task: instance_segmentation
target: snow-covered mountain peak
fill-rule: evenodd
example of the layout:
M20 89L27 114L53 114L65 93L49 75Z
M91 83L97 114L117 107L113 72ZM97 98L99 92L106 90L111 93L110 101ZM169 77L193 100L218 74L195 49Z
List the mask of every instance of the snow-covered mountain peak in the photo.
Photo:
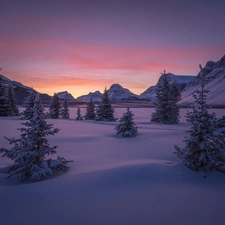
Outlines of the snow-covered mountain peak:
M102 95L100 91L96 91L94 92L89 92L90 96L91 94L96 95Z
M110 88L108 90L108 94L110 99L113 100L122 100L133 99L138 98L137 95L136 95L127 89L122 87L121 85L117 84L112 84Z
M111 90L115 90L122 89L124 88L119 84L112 84L110 88Z
M64 92L58 92L57 94L60 99L74 100L74 98L71 94L66 91L62 91Z
M94 91L96 92L89 92L89 94L87 95L83 95L77 98L77 101L84 102L89 102L92 97L92 100L95 102L99 102L101 100L102 96L102 94L98 91Z

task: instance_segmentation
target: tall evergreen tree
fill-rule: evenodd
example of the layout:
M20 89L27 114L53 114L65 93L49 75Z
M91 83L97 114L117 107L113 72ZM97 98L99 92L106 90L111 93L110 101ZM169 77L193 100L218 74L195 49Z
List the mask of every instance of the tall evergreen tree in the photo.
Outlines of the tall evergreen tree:
M79 105L77 108L77 115L76 120L83 120L83 117L81 115L81 111Z
M187 132L188 136L184 138L185 147L181 148L175 145L175 153L186 165L188 167L194 170L201 170L204 172L214 169L223 170L225 169L225 137L224 132L220 132L218 129L218 121L214 113L209 113L207 108L206 99L206 95L208 92L205 88L206 79L207 79L201 66L200 67L201 71L200 76L201 84L201 88L193 95L195 100L193 106L193 110L187 113L187 121L191 126Z
M44 109L42 106L39 95L38 93L35 100L35 104L33 109L34 113L33 117L29 121L22 123L25 127L20 128L21 134L21 138L17 139L11 138L6 138L9 142L9 144L15 145L10 149L0 148L0 153L3 153L3 157L7 157L13 160L14 164L9 170L9 177L16 175L21 179L24 180L27 178L40 180L43 177L50 175L52 175L54 171L66 171L70 168L66 164L70 161L67 161L63 158L59 157L55 160L49 159L45 159L46 155L55 154L57 146L50 147L48 140L45 136L53 135L59 131L57 128L53 129L53 125L46 122L46 114L44 114Z
M119 121L119 124L115 127L116 133L116 134L120 136L127 137L133 136L137 134L137 129L136 125L133 120L133 118L134 114L127 108L126 114L125 112Z
M173 95L176 101L177 102L181 100L181 93L175 81L174 80L171 84L171 88L170 86L172 97Z
M109 98L107 89L105 88L103 95L103 96L99 105L98 106L98 107L96 111L96 120L99 121L115 121L116 119L114 117L114 109L113 109Z
M8 96L11 109L12 113L12 116L19 116L19 111L18 107L16 103L15 95L14 94L14 90L11 84L10 86L9 84L8 89Z
M61 111L61 117L64 119L69 119L70 117L69 112L69 108L68 103L65 97L64 99Z
M3 84L3 81L1 77L0 78L0 117L6 117L12 115L12 111L9 100L8 95L5 88Z
M181 99L181 93L175 81L173 81L170 85L170 90L171 98L169 102L171 108L170 109L170 123L173 123L174 124L179 122L179 116L180 118L179 112L179 108L177 104Z
M95 120L96 115L95 112L95 106L93 102L92 98L90 98L90 102L87 103L86 112L85 116L84 116L86 120Z
M174 124L179 122L179 109L177 105L177 103L180 99L180 94L175 82L173 84L170 77L168 73L167 75L164 70L164 74L161 76L159 84L156 90L156 111L152 114L151 119L152 122L155 122L169 124Z
M25 109L22 113L21 111L21 115L20 119L24 119L28 120L32 118L34 114L33 109L35 102L35 98L36 94L35 94L34 90L32 90L29 95L25 100L23 104L23 105L25 108Z
M61 106L59 98L57 94L55 93L52 99L49 110L49 117L53 119L58 119L60 118Z

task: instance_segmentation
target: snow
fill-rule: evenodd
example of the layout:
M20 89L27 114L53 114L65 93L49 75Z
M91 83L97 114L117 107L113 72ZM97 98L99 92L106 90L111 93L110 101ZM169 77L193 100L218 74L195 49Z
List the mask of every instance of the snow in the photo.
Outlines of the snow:
M162 79L162 76L161 76L158 81L156 85L154 86L149 87L147 90L140 94L139 98L142 99L148 99L150 101L155 101L156 94L156 90L160 83ZM179 86L185 85L191 81L195 76L185 75L175 75L171 73L168 73L168 74L172 81L176 81L176 84Z
M187 75L176 75L169 73L169 74L173 81L174 80L175 80L177 84L187 83L191 81L195 76Z
M174 144L182 147L185 131L190 127L185 121L184 115L187 109L182 109L180 123L173 125L158 124L149 122L154 108L131 108L134 115L134 121L138 128L138 136L130 138L117 137L114 129L117 122L75 121L77 108L70 108L70 116L74 120L49 119L49 123L53 123L55 128L61 129L55 136L49 138L51 145L58 145L57 152L60 155L73 162L69 164L70 168L69 172L59 174L39 182L27 181L23 182L14 177L7 179L6 168L13 163L6 158L0 158L0 199L1 225L21 224L38 225L46 224L59 225L145 225L182 225L213 225L224 225L225 194L224 190L225 184L224 174L219 172L209 172L207 178L202 178L202 173L193 171L184 166L174 154ZM14 117L0 118L0 147L8 147L8 143L3 136L18 138L20 133L17 129L21 127L21 121ZM125 108L115 108L115 117L119 118L123 115ZM225 114L225 109L210 109L215 111L219 117ZM85 108L81 108L81 114L85 115Z
M207 104L225 104L225 95L221 93L224 93L225 79L224 75L219 77L216 77L211 81L205 85L205 89L210 91L207 95ZM193 98L192 93L196 91L197 90L199 86L193 86L189 88L182 93L182 98L180 102L179 102L180 104L184 103L188 103L193 102ZM224 73L225 75L225 70Z
M101 101L102 95L99 91L94 91L96 92L91 92L87 95L84 95L77 98L77 101L82 102L90 102L91 97L94 102L98 102Z
M121 85L117 84L113 84L113 86L112 84L108 91L109 99L112 100L131 99L130 98L134 97L138 98L137 95L136 95L129 90L125 88L124 89Z
M207 95L207 104L214 105L224 105L225 99L224 91L225 79L225 56L223 56L220 60L215 63L216 62L209 61L204 68L205 73L206 72L208 80L205 86L205 89L210 91ZM182 98L180 102L179 103L181 104L190 103L194 100L193 99L192 93L198 89L200 85L199 75L193 79L190 83L188 83L185 89L182 94Z
M74 98L71 94L66 91L62 91L64 92L58 92L57 94L60 99L74 100Z

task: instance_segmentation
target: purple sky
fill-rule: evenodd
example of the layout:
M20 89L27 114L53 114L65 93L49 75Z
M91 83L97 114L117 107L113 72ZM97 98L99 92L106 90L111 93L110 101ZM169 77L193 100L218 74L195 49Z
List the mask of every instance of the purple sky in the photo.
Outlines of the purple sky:
M79 0L41 0L37 1L25 0L0 0L0 65L3 69L2 74L10 78L21 82L26 85L34 87L38 91L50 94L61 91L67 90L76 97L89 92L97 90L103 91L105 87L109 88L112 83L119 83L139 95L150 86L155 84L163 70L179 75L197 75L200 63L204 66L208 60L218 61L225 53L225 31L224 27L225 15L225 0L210 1L206 0L173 1L151 0L147 1L117 0L111 1Z

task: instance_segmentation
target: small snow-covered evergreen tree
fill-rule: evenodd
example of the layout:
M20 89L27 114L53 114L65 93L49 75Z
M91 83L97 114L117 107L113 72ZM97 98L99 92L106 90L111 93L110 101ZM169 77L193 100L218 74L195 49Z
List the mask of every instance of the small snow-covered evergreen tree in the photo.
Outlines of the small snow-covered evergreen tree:
M54 119L59 119L60 117L61 110L61 106L59 98L57 94L55 93L50 104L49 113L49 118Z
M53 171L66 171L70 168L67 165L68 161L63 158L59 157L55 160L49 159L45 159L46 155L55 154L57 146L50 147L48 140L45 136L53 135L59 131L57 128L53 129L53 124L47 124L46 119L45 121L46 116L40 100L39 94L37 94L33 110L34 114L32 118L28 122L22 123L25 127L20 128L21 133L21 137L18 139L10 138L6 138L9 142L10 145L15 145L10 149L0 148L0 153L14 161L14 165L10 167L9 172L9 177L16 175L21 179L24 180L28 178L40 180L42 178L49 175L53 175Z
M11 109L12 115L13 116L19 116L19 111L16 101L13 87L11 86L13 85L9 85L8 88L8 97Z
M114 109L113 109L109 98L107 89L105 88L103 95L103 96L100 103L97 108L96 113L96 120L99 121L115 121L116 119L114 117Z
M2 78L0 76L0 117L5 117L10 116L12 115L12 111L9 100L8 95L5 88L3 84Z
M61 111L61 117L64 119L69 119L70 117L69 112L69 108L68 103L65 97L64 99Z
M85 120L95 120L96 115L95 112L95 106L93 102L92 98L90 98L90 102L87 103L86 112L85 117L84 115Z
M170 77L168 73L167 75L164 70L164 74L162 74L159 84L156 90L156 111L152 114L151 119L152 123L153 122L168 124L174 124L179 122L179 109L177 105L177 103L180 99L180 94L175 82L172 82Z
M206 95L208 92L205 88L206 77L203 70L201 66L200 67L201 71L200 75L201 83L201 88L193 94L195 100L193 106L193 110L187 113L187 122L191 125L190 129L185 133L189 134L184 138L185 147L181 148L175 145L175 154L185 163L188 168L195 170L201 170L204 172L214 169L224 171L225 167L225 137L224 132L219 132L218 120L214 113L209 113L207 108L206 99Z
M133 118L134 114L127 108L126 114L125 112L119 121L119 124L115 127L116 133L116 134L120 136L127 137L133 136L137 134L137 129L136 125L133 120Z
M35 98L36 94L35 94L34 90L32 90L29 95L25 100L23 104L23 105L25 108L25 109L22 113L21 111L21 115L20 119L28 120L32 118L34 114L33 109L35 102Z
M83 120L83 117L81 115L81 111L79 105L77 108L77 115L76 120Z

